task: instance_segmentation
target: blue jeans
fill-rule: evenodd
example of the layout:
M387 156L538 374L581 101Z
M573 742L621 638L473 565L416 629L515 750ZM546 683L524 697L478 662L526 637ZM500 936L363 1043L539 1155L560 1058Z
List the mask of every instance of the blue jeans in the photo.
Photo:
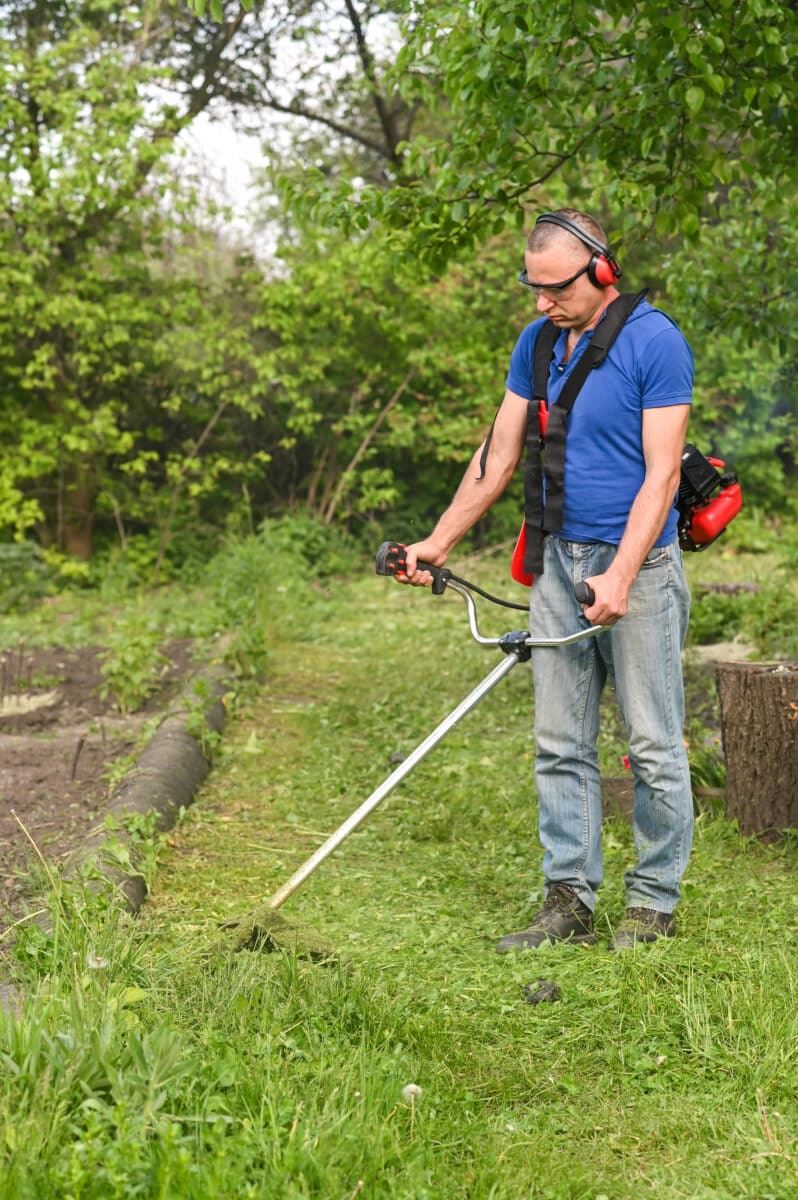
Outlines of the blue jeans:
M627 614L607 631L568 647L537 649L532 654L535 697L536 776L540 809L540 838L544 851L543 870L547 886L560 881L571 886L592 911L603 874L601 839L602 815L597 745L600 695L608 678L614 687L628 735L629 756L634 776L633 831L637 862L625 877L628 905L672 912L679 898L679 882L689 860L693 828L693 803L686 751L683 743L684 697L680 653L687 627L690 601L677 542L650 551L632 587ZM559 638L588 624L572 590L579 580L605 572L618 549L607 543L574 544L550 535L544 545L544 573L535 580L531 593L530 629L534 636Z

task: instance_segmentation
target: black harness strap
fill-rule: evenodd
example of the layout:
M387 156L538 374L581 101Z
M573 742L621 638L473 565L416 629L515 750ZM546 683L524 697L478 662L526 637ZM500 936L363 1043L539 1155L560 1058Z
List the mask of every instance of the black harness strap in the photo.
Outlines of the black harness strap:
M540 452L544 444L539 432L538 406L540 401L547 403L548 380L552 355L560 330L549 321L541 330L536 341L533 369L533 398L528 407L526 444L527 450L524 477L526 539L524 570L531 574L541 574L543 569L543 543L546 532L555 532L561 528L565 466L565 443L569 413L590 371L602 365L625 322L646 294L646 288L641 293L620 295L608 306L587 347L569 377L557 402L549 408L543 462ZM546 500L544 510L542 481L545 476ZM487 456L484 449L482 464Z
M536 340L533 363L533 398L528 402L526 432L526 451L524 471L524 519L526 527L526 539L524 559L524 569L532 574L540 574L542 570L542 550L544 518L542 476L542 453L544 446L539 417L539 403L547 404L547 387L551 361L560 331L553 322L548 321L540 330ZM530 562L537 563L541 565L529 566Z

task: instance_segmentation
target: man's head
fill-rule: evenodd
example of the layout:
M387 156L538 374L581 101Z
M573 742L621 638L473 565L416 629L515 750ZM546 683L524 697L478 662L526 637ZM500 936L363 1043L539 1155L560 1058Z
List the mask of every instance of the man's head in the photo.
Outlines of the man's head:
M528 238L525 259L525 272L520 279L538 295L538 310L562 327L578 329L589 327L595 314L600 313L617 293L613 285L622 272L607 245L606 235L600 224L587 214L568 208L541 215Z

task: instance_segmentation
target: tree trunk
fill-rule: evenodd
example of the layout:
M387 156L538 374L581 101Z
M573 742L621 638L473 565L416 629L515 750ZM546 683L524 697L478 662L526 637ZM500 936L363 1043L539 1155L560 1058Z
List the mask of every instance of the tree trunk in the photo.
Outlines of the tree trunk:
M736 819L742 834L776 832L798 825L798 663L770 664L740 663L721 663L716 666L716 678L720 700L722 737L727 772L726 791L726 814Z
M96 489L92 480L87 475L61 481L59 493L58 533L57 540L58 548L65 553L87 563L92 555L93 511Z

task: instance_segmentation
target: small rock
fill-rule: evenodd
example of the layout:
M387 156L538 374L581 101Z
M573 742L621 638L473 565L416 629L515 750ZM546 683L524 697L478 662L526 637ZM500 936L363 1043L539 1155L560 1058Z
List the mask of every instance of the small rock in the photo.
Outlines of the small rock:
M532 982L525 984L523 989L526 1003L534 1005L546 1002L553 1002L561 999L561 988L557 983L540 977L536 982Z

